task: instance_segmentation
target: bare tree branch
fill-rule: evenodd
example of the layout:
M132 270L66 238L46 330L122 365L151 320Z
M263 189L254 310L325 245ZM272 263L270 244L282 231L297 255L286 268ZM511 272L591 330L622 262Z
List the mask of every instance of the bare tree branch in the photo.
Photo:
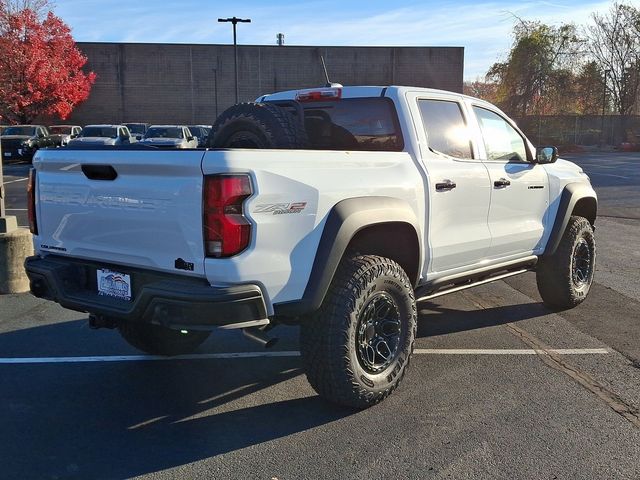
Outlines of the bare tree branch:
M586 32L589 39L590 51L591 56L606 77L606 88L610 95L615 111L623 116L631 113L640 93L640 76L639 72L640 64L640 10L630 4L615 2L606 14L592 14L593 24L587 27Z

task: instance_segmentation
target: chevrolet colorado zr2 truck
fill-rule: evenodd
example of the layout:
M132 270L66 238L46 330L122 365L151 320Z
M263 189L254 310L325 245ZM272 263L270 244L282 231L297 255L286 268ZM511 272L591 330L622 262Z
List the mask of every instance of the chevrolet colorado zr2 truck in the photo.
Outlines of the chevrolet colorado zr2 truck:
M266 94L252 103L237 104L218 116L205 148L172 151L136 145L105 149L77 146L37 152L29 184L29 217L37 254L25 261L33 295L88 314L92 326L117 327L127 342L150 354L174 355L194 351L215 328L240 329L255 339L271 344L266 331L278 323L300 325L300 351L308 380L319 394L334 402L363 409L382 400L397 387L407 370L416 334L417 302L535 269L538 287L545 304L557 310L574 307L585 299L594 278L596 252L593 231L597 207L596 195L581 167L558 158L554 147L535 148L513 121L490 103L454 93L411 87L331 87Z

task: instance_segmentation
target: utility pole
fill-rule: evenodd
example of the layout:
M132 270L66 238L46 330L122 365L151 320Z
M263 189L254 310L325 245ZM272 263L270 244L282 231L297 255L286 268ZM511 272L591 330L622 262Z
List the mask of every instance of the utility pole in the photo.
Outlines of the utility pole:
M604 73L603 87L602 108L601 122L600 143L600 148L602 148L604 144L604 123L606 103L607 83L607 77L611 70L605 68Z
M234 55L235 82L235 103L237 104L239 101L239 91L238 68L237 41L236 25L239 23L251 23L251 19L244 19L238 18L234 16L234 17L223 19L219 17L218 22L225 23L230 22L233 26L233 33Z

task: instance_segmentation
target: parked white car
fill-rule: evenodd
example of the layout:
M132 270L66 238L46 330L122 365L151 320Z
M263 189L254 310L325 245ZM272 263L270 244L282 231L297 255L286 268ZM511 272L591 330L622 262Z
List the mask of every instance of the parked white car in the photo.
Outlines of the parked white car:
M186 126L176 125L151 125L148 129L143 139L140 143L161 148L173 148L177 149L198 148L198 140Z
M103 125L89 125L85 126L77 137L69 141L67 145L74 146L82 145L91 146L109 146L126 145L137 142L131 134L126 126L122 125L113 125L105 124Z
M418 302L529 271L536 271L538 289L545 304L557 309L575 307L587 297L595 273L596 249L593 231L597 208L596 195L580 166L557 158L555 147L534 147L512 120L490 103L456 93L421 88L391 87L336 87L282 92L231 107L216 119L207 150L75 151L50 149L37 152L29 185L29 216L37 254L25 262L33 294L89 314L93 327L117 327L127 342L151 354L192 353L216 327L242 329L250 337L270 346L267 330L280 323L300 325L301 362L315 391L334 402L363 409L384 399L400 384L409 363L416 335Z

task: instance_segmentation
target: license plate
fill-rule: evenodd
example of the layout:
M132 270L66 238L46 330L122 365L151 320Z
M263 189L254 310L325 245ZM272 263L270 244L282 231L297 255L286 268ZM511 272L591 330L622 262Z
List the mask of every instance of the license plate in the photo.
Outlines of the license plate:
M7 157L11 157L12 155L12 153L10 152L4 152L4 156Z
M125 300L130 302L132 295L130 275L121 273L106 269L97 269L97 278L98 294L100 295L109 296Z

